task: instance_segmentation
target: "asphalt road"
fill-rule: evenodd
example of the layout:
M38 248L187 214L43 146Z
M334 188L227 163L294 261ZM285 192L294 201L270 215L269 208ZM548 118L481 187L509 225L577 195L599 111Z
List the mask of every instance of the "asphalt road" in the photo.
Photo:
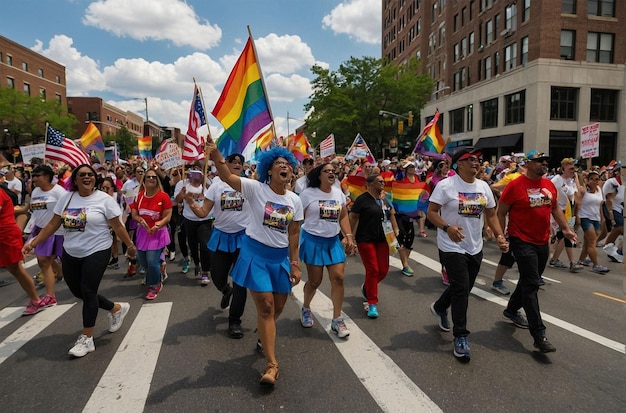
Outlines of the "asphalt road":
M169 279L155 303L147 303L138 277L124 280L121 271L108 270L99 292L111 299L130 302L131 309L120 331L110 334L104 311L99 314L95 334L96 351L78 360L66 355L81 329L81 304L70 294L64 283L57 284L58 305L31 317L18 317L27 299L17 283L0 288L0 403L2 412L72 412L87 411L136 412L191 411L236 412L260 411L279 412L431 412L624 412L626 403L626 312L624 266L602 260L612 271L602 276L587 270L573 275L566 270L547 268L544 276L547 282L540 292L540 302L548 337L559 351L545 355L535 351L529 331L516 328L501 317L507 298L489 289L499 253L493 242L486 243L484 261L469 303L468 318L472 356L470 363L460 363L452 354L452 333L441 333L428 307L445 288L440 280L434 231L426 239L416 239L411 257L416 276L409 278L400 274L398 256L392 257L392 269L380 287L379 319L367 319L359 292L364 272L359 257L350 257L346 269L344 311L351 336L345 341L329 332L331 312L329 282L325 279L312 305L316 323L313 328L303 329L299 322L303 283L295 290L278 322L277 356L280 363L280 376L274 389L262 388L258 382L266 361L255 350L255 307L249 298L243 322L245 337L239 341L227 337L227 311L219 309L220 294L212 284L202 289L190 274L182 275L178 261L168 264ZM514 267L505 275L505 284L512 290L519 275ZM5 270L0 270L0 281L12 278ZM36 274L36 264L28 272Z

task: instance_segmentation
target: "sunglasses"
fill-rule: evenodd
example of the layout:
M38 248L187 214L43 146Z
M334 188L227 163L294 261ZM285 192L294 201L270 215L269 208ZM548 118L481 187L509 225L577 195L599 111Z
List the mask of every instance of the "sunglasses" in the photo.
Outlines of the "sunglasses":
M77 176L82 177L93 177L95 176L94 173L90 172L82 172L77 174L79 175Z
M327 170L322 170L321 172L329 174L335 174L336 172L335 170L329 169Z
M468 161L473 163L476 162L482 162L482 158L480 158L473 156L469 156L471 157L468 157L460 160L463 161Z
M146 174L145 179L151 179L156 180L157 178L157 176L155 175L147 175Z
M289 162L285 161L282 161L278 160L273 162L273 165L276 165L281 167L285 166L286 167L290 166Z

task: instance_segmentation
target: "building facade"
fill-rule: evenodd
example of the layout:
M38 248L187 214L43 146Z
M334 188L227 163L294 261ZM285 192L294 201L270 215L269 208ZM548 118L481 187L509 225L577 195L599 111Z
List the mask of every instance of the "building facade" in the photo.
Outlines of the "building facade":
M76 128L76 136L81 137L90 122L93 122L99 130L104 141L107 141L107 136L116 135L122 126L126 127L130 133L137 137L148 136L144 134L144 122L142 116L132 112L122 110L105 102L102 98L94 97L67 97L68 112L74 115L78 121Z
M47 100L55 100L65 107L66 103L66 79L64 66L0 35L0 87L20 90L32 97L40 96Z
M423 61L423 69L436 81L436 87L421 114L422 122L427 122L439 109L442 134L453 141L470 140L492 160L503 154L534 149L550 153L554 163L566 156L579 157L581 128L599 122L599 157L593 159L593 164L607 164L611 159L626 159L626 113L624 109L626 80L626 38L618 34L626 22L626 1L611 0L382 0L382 57L402 64L414 55Z

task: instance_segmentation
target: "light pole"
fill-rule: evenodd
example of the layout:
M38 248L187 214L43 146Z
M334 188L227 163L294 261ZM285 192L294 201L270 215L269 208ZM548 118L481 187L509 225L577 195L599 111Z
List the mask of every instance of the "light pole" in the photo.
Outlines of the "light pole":
M148 110L148 102L147 97L143 97L145 98L132 98L135 100L143 100L145 103L146 123L150 122L149 121Z
M289 116L289 112L287 112L287 138L289 135L289 121L290 119L299 121L305 123L307 122L305 121L300 119L294 118Z

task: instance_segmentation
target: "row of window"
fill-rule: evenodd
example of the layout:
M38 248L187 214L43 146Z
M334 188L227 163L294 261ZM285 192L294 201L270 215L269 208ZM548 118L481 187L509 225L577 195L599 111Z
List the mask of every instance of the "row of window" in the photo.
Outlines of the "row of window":
M27 96L31 96L31 87L29 83L25 82L24 82L23 86L23 90L24 92ZM13 89L15 89L15 80L11 77L7 77L7 87ZM46 89L44 88L40 88L39 91L39 95L44 101L47 97L46 93ZM55 96L55 100L60 103L62 99L60 94L56 93Z
M591 89L589 120L593 122L617 122L619 91L610 89ZM551 87L550 120L569 120L576 121L578 116L577 112L579 97L579 89L566 87ZM525 90L523 90L504 96L504 125L510 125L525 123ZM455 134L473 130L473 104L450 111L449 122L450 133ZM480 102L481 112L481 129L488 129L498 127L499 98L497 97Z
M586 58L586 62L609 63L614 63L615 34L610 33L588 32L587 35ZM566 60L575 60L576 30L561 30L560 45L560 58Z
M2 53L1 51L0 53L0 61L4 61L8 66L13 66L13 56L8 54L7 53L5 57L3 60ZM22 62L22 70L26 72L29 72L29 66L28 62ZM40 78L44 78L44 69L39 67L38 71L38 75ZM56 75L55 78L56 83L61 83L61 79L59 75Z
M586 0L587 6L587 15L606 17L615 17L615 0ZM562 0L562 12L568 14L577 14L577 0Z

